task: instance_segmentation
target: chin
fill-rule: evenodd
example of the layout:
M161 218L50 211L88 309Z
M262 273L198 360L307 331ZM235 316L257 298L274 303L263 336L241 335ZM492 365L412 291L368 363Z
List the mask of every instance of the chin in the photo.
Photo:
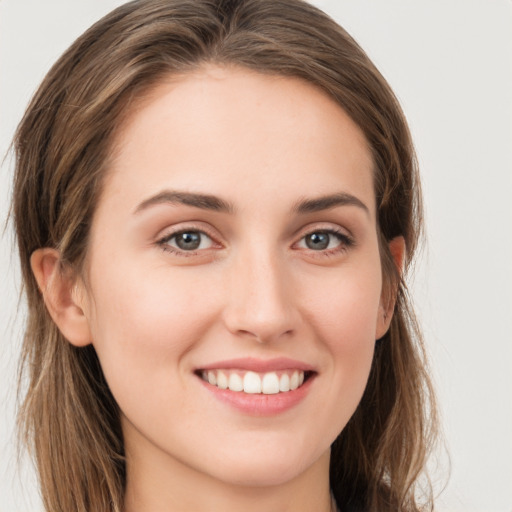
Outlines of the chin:
M322 454L307 453L303 450L270 450L254 450L251 454L248 450L241 454L234 454L233 459L223 458L222 465L217 465L215 469L219 479L241 487L268 487L282 485L295 479L305 472L314 468L317 462L325 456L329 459L330 449L327 447L327 451Z
M290 464L278 464L274 466L271 463L260 467L248 464L241 467L227 469L221 477L222 480L236 486L245 487L270 487L282 485L297 478L305 469L296 465L290 466Z

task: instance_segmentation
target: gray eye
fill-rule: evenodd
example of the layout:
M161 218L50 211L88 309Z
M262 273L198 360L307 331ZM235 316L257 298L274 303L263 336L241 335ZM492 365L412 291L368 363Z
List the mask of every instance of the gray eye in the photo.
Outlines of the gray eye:
M315 232L310 234L305 237L305 243L308 248L314 250L324 250L328 248L332 238L334 238L332 234L325 232Z
M181 233L175 236L175 242L177 246L182 250L194 250L198 249L201 243L201 235L197 232L187 232L185 233Z
M201 231L184 231L175 234L168 238L167 244L182 251L193 251L201 249L206 249L212 247L212 241L210 237Z

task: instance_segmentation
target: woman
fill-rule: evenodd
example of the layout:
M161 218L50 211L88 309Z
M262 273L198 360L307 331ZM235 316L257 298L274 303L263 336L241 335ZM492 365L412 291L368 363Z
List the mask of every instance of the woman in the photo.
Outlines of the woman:
M413 256L421 225L420 193L412 143L402 112L386 82L348 34L317 9L296 0L194 1L141 0L121 6L87 31L52 68L33 100L16 134L17 162L13 208L29 310L24 356L30 384L20 416L24 437L34 451L47 510L316 510L419 510L416 489L435 430L435 408L419 335L409 306L403 277Z

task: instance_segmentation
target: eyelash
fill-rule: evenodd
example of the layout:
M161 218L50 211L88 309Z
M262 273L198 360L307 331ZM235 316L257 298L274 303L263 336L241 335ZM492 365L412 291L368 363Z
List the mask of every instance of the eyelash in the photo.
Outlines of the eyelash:
M331 257L345 252L355 245L354 239L342 231L331 228L321 228L306 232L294 245L306 239L306 237L316 234L325 234L333 236L339 240L340 244L334 248L315 251L311 248L309 251L313 257ZM201 252L209 249L190 250L192 251L181 250L170 246L169 243L172 239L180 235L188 233L194 233L206 236L212 241L212 245L215 245L215 239L205 231L194 227L186 228L166 235L156 241L157 245L164 251L180 257L187 257L196 256Z
M187 250L180 250L179 248L175 248L169 245L169 242L174 238L180 235L188 233L194 233L202 235L208 237L212 242L212 246L216 245L215 244L214 237L210 235L203 229L193 227L182 229L175 232L168 234L161 238L156 241L157 245L164 251L180 257L189 257L198 255L198 253L206 249L186 251Z
M302 236L299 241L300 242L306 239L306 237L316 234L326 234L337 239L340 243L335 248L320 250L316 251L312 249L309 250L310 256L315 258L328 257L332 257L344 253L356 244L355 243L354 239L340 230L329 228L320 228L309 231Z

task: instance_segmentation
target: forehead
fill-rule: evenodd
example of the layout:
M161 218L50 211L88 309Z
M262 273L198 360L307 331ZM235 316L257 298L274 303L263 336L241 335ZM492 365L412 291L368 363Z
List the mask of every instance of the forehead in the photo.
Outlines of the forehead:
M319 88L305 81L295 78L263 74L242 68L207 66L186 74L169 77L131 105L131 110L117 134L114 155L106 184L107 193L123 187L125 198L135 204L142 196L153 194L160 188L178 188L189 191L206 192L222 196L226 193L249 199L257 191L263 194L280 190L283 201L285 190L296 196L305 194L320 195L333 192L332 187L343 188L347 192L365 196L369 207L373 209L372 159L364 134L338 104Z

